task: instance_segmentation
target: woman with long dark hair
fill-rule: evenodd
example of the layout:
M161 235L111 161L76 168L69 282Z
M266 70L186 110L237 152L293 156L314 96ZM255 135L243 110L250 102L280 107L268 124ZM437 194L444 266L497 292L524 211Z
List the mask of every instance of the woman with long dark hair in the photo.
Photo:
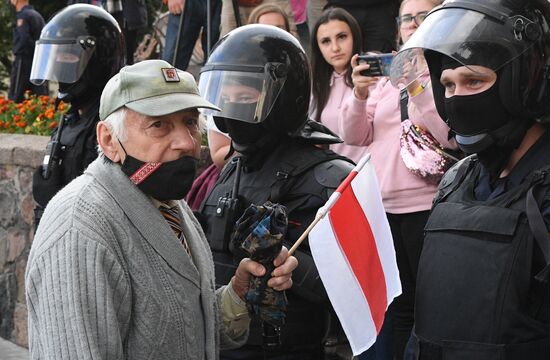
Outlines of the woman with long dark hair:
M310 115L313 119L322 123L335 133L339 134L338 125L338 115L344 100L352 95L353 89L351 59L354 54L361 52L361 32L359 26L353 16L343 9L339 8L329 8L323 12L313 29L311 44L312 82L312 94L310 110ZM356 162L361 158L366 148L362 146L356 146L344 144L335 144L330 146L330 149L341 155L346 156Z

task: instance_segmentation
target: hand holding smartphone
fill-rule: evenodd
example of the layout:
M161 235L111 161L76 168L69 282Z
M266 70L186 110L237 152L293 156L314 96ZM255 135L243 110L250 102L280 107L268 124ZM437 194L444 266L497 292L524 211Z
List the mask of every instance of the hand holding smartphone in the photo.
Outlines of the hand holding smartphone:
M372 77L381 76L389 76L391 63L395 55L391 53L387 53L385 54L371 54L359 55L357 59L358 64L369 64L369 69L364 70L360 72L361 75L366 76Z

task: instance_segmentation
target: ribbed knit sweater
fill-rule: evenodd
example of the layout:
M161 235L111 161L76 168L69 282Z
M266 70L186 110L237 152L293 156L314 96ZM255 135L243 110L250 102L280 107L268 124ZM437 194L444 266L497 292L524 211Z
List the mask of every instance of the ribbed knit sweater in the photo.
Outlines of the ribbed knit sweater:
M185 203L180 201L184 233L191 250L192 260L177 240L168 224L146 195L133 185L116 164L105 163L101 158L93 162L84 173L59 192L48 205L36 234L29 257L26 275L26 293L29 312L29 346L32 359L217 359L219 349L237 347L243 344L248 334L238 339L232 339L226 334L220 321L218 300L222 289L214 290L214 268L210 250L198 223Z

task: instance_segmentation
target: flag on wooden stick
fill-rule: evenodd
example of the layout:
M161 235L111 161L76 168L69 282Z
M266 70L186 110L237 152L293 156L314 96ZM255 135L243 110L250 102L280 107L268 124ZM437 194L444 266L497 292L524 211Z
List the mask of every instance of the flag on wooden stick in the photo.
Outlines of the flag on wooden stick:
M391 232L384 209L375 173L367 154L358 164L318 213L317 219L321 218L309 233L309 242L313 257L328 295L350 343L354 355L358 355L372 346L382 326L387 308L394 298L401 294L401 287Z

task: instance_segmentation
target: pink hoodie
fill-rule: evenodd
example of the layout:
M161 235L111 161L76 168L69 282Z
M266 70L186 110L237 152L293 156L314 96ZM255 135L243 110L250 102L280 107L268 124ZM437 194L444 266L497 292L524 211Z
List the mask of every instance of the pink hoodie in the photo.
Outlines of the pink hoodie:
M365 100L359 100L353 94L346 99L342 108L338 121L340 136L344 139L346 144L367 146L367 150L371 155L373 165L377 174L379 183L386 212L397 214L409 213L427 210L431 208L432 199L437 189L437 185L429 183L406 168L400 156L400 126L401 120L399 104L399 89L393 87L387 78L381 78L374 89L370 89L369 97ZM409 96L408 114L411 121L430 132L440 143L443 147L456 149L456 142L447 140L449 128L439 116L436 110L430 83L425 90L413 97Z
M330 81L330 93L326 104L323 109L319 121L339 136L342 137L342 133L339 128L339 116L341 113L346 99L353 97L353 88L349 86L345 83L345 76L346 72L339 74L333 72ZM365 146L355 146L344 143L339 144L332 144L329 148L338 154L345 156L357 163L367 151ZM316 111L311 114L312 119L316 117Z

